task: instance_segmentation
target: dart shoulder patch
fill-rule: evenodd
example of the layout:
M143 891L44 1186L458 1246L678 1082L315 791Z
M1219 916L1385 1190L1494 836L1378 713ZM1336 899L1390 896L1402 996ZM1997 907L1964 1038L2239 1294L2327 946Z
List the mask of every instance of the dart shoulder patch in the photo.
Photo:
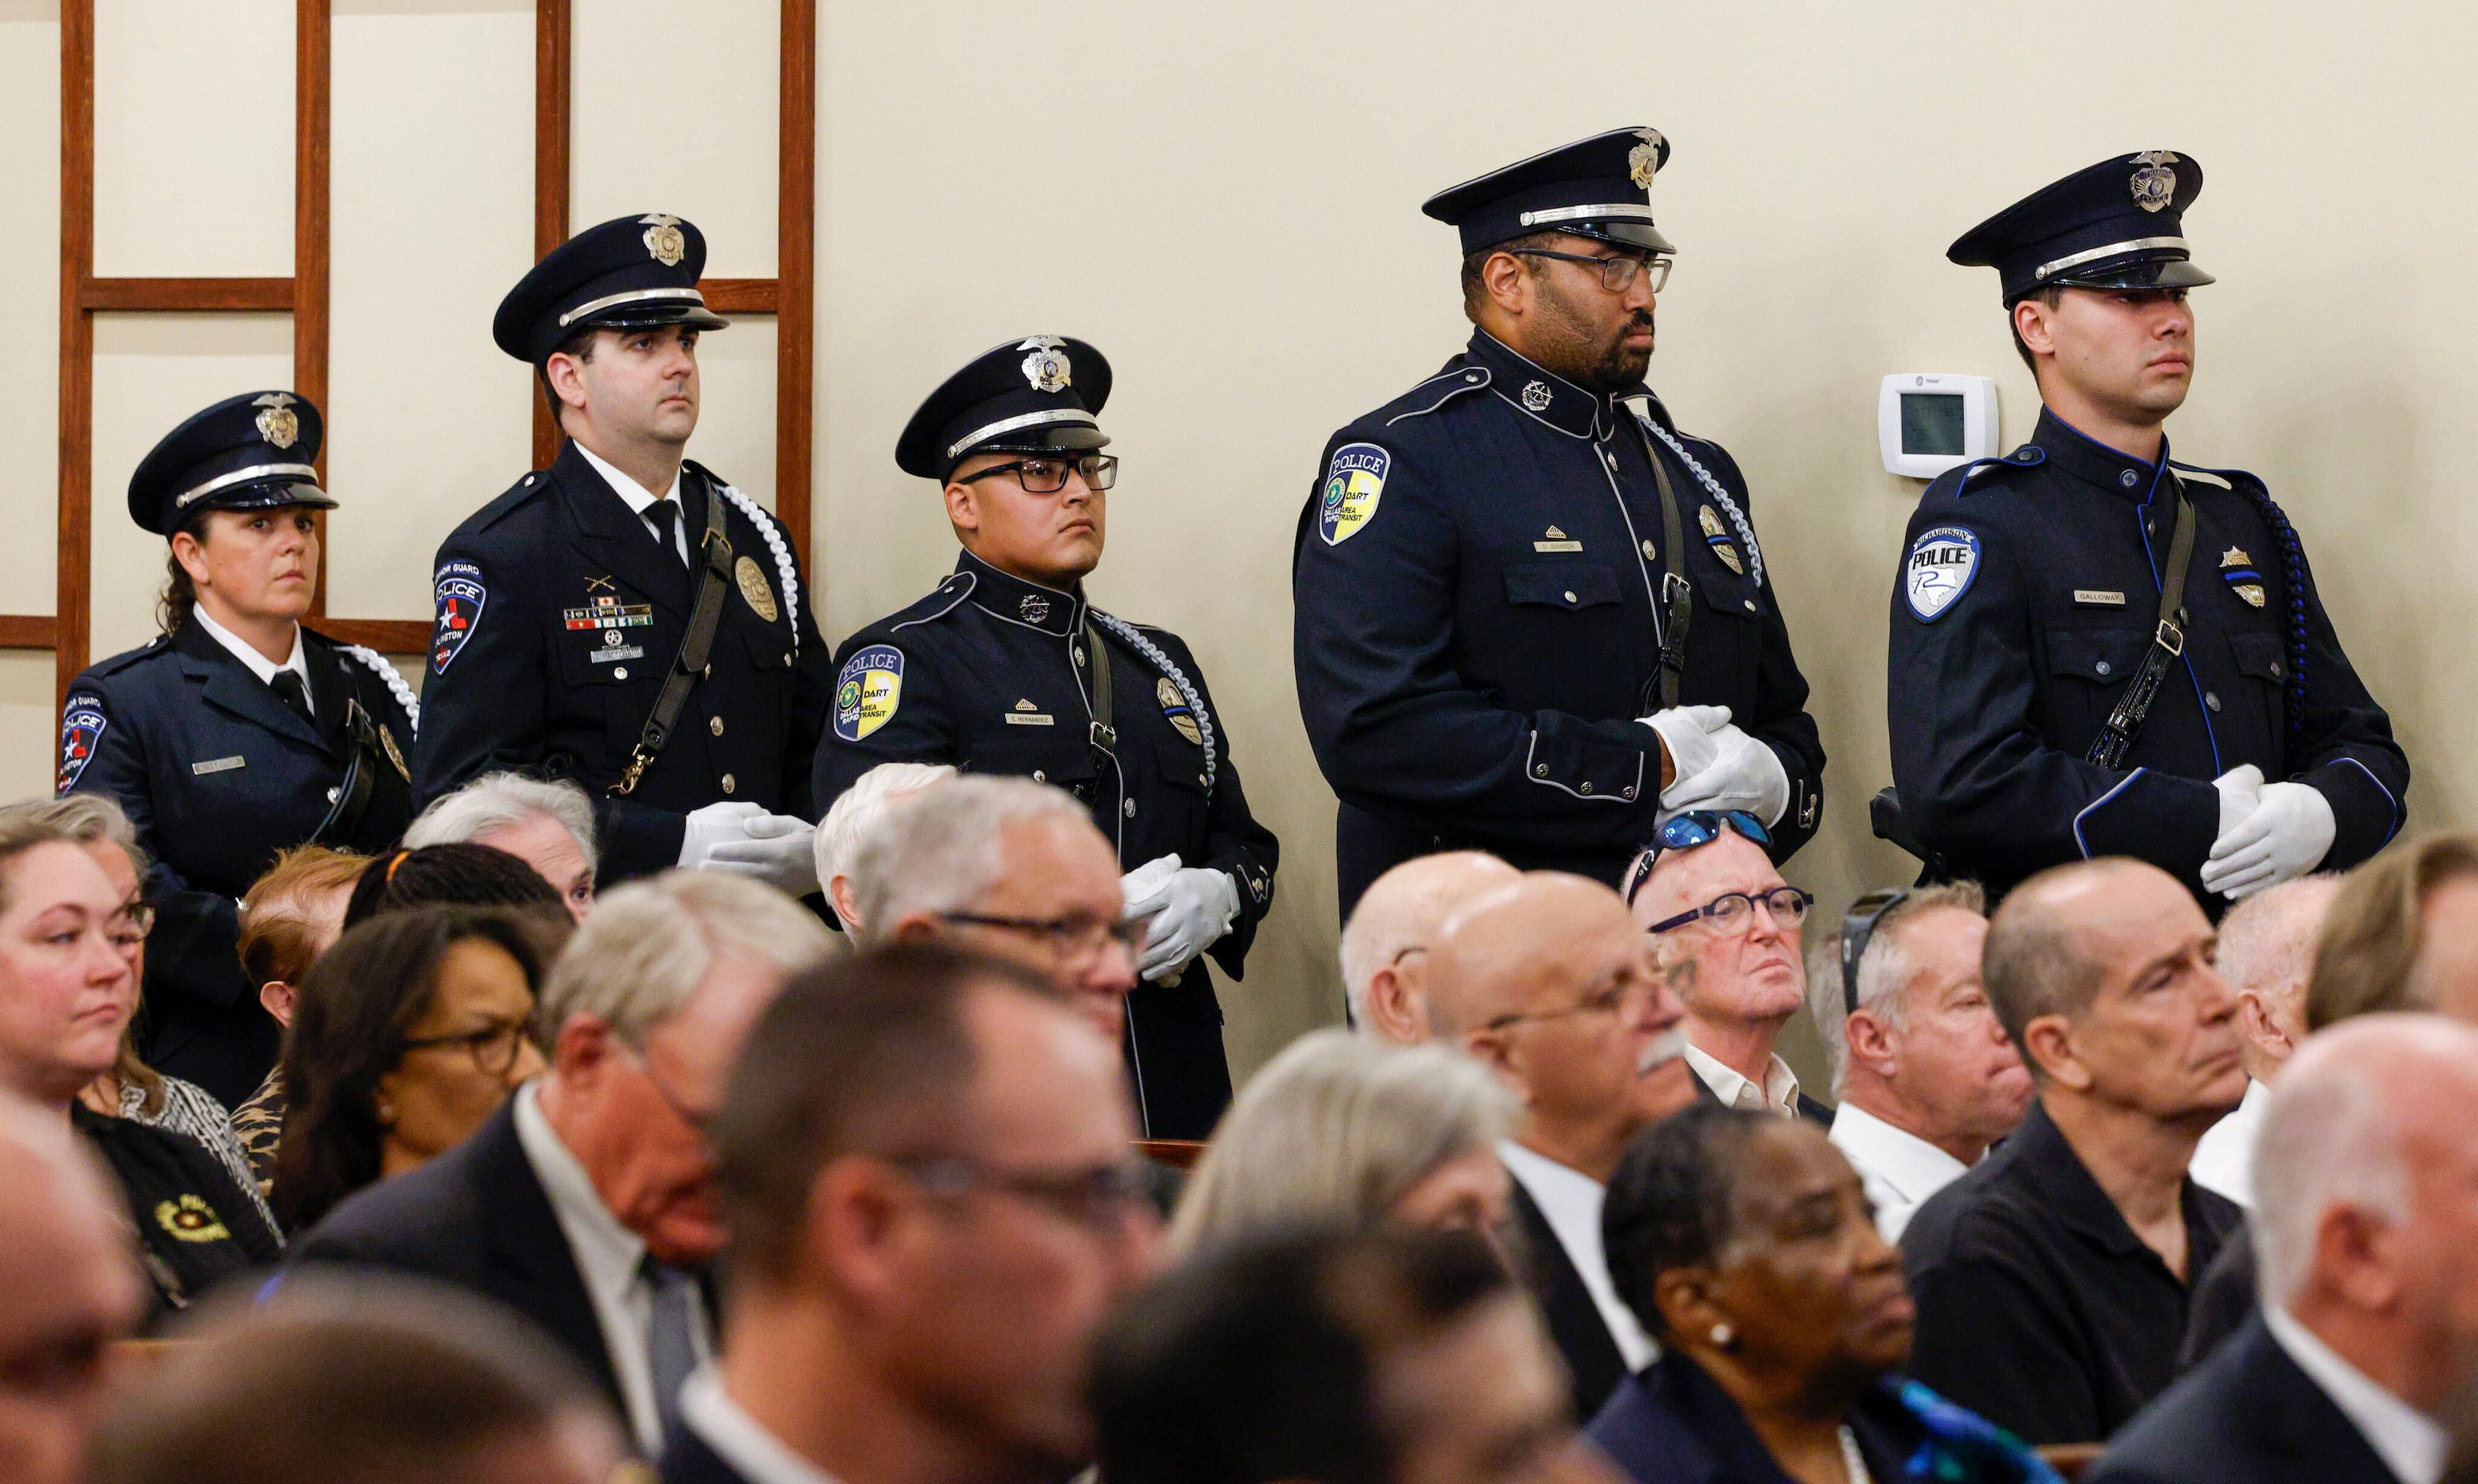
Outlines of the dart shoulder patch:
M63 796L72 790L91 761L100 739L109 726L101 695L83 691L70 696L64 706L56 792Z
M837 737L846 742L859 742L871 736L896 715L900 705L904 658L902 652L890 644L871 644L853 655L842 670L837 683L834 711L834 727Z
M1320 492L1318 516L1320 536L1329 545L1338 545L1366 526L1377 513L1392 460L1388 451L1373 443L1353 442L1335 450Z
M488 599L481 569L470 562L451 561L440 566L435 580L436 617L431 657L434 674L442 674L474 632Z

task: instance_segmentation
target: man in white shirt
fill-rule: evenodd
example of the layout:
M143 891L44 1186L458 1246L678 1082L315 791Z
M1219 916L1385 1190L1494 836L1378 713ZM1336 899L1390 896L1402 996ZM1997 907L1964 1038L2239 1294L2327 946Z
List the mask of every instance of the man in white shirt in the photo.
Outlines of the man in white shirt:
M1980 966L1987 929L1984 895L1974 883L1918 889L1887 889L1864 894L1808 958L1808 1005L1833 1061L1836 1108L1830 1137L1861 1177L1886 1242L1897 1242L1918 1205L1966 1170L2020 1122L2032 1094L2031 1078L1987 999Z
M1499 1146L1514 1181L1514 1207L1530 1240L1541 1304L1573 1378L1577 1416L1589 1417L1622 1378L1650 1361L1654 1346L1609 1283L1599 1229L1604 1184L1632 1135L1696 1099L1694 1080L1683 1066L1680 1004L1619 897L1606 887L1580 876L1535 871L1471 903L1448 921L1429 954L1427 1013L1439 1040L1450 1040L1498 1072L1522 1097L1528 1116L1519 1137Z
M538 1015L553 1038L547 1073L526 1086L474 1136L424 1167L360 1192L292 1245L292 1265L343 1264L399 1270L474 1289L520 1312L562 1344L619 1407L640 1450L654 1457L675 1425L679 1389L712 1346L708 1266L724 1248L706 1129L748 1030L791 974L825 957L827 935L815 917L771 888L721 873L672 872L611 891L573 937L542 989Z
M1360 1031L1398 1044L1414 1045L1434 1039L1427 1005L1426 982L1433 942L1449 917L1479 897L1516 881L1521 873L1498 857L1483 851L1458 850L1417 857L1387 869L1362 893L1341 933L1339 958L1352 1024Z
M2088 1478L2096 1484L2437 1484L2449 1444L2438 1414L2478 1371L2478 1133L2466 1112L2478 1099L2478 1031L2433 1016L2383 1014L2357 1018L2310 1039L2274 1084L2263 1119L2254 1172L2261 1309L2234 1337L2125 1428Z
M2204 1135L2188 1170L2193 1181L2251 1209L2251 1160L2272 1076L2306 1038L2305 994L2314 971L2318 936L2342 878L2326 872L2283 884L2241 899L2221 921L2217 964L2222 974L2239 994L2238 1023L2246 1040L2242 1058L2249 1080L2243 1102Z

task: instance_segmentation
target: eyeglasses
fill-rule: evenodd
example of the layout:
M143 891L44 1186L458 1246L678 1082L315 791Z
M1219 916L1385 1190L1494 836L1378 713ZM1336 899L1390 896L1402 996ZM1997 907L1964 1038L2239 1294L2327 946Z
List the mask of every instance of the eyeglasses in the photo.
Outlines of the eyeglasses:
M116 950L127 952L142 946L157 919L157 910L152 904L132 900L124 904L105 924L104 931L107 939Z
M407 1051L464 1047L480 1072L492 1078L505 1078L520 1057L526 1024L523 1019L501 1018L469 1031L437 1036L407 1039L404 1044Z
M1801 890L1786 886L1760 893L1726 893L1706 904L1650 925L1646 930L1650 935L1665 933L1700 920L1707 921L1715 931L1727 935L1745 933L1753 927L1755 908L1761 903L1776 923L1792 928L1799 926L1815 897Z
M1631 1001L1639 998L1652 983L1649 979L1628 974L1609 987L1587 995L1573 1004L1543 1011L1518 1012L1501 1016L1483 1023L1481 1030L1500 1031L1520 1024L1587 1015L1616 1014L1622 1012Z
M1858 976L1859 965L1883 917L1907 900L1911 893L1908 888L1892 887L1870 892L1854 902L1845 914L1841 928L1839 952L1845 1015L1855 1014L1858 1007Z
M1147 918L1109 919L1087 914L1075 914L1053 918L1033 918L957 913L940 913L941 921L1018 933L1035 939L1055 953L1063 954L1070 962L1095 958L1113 943L1132 956L1143 946L1150 924Z
M1677 814L1658 826L1654 841L1640 850L1627 877L1621 894L1631 907L1660 855L1678 850L1696 848L1715 841L1727 828L1769 851L1773 842L1766 826L1755 816L1743 810L1718 811L1692 810Z
M1597 267L1605 289L1614 294L1627 292L1640 271L1650 273L1649 291L1657 294L1665 286L1674 260L1664 256L1621 253L1609 256L1588 256L1529 248L1512 250L1514 255L1551 259Z
M1014 472L1023 489L1029 493L1051 493L1063 490L1070 471L1079 473L1090 490L1105 490L1113 487L1120 460L1114 456L1088 455L1072 460L1046 458L1029 458L995 465L957 481L965 484L999 475Z
M982 1189L1046 1207L1064 1220L1106 1236L1118 1232L1130 1213L1148 1204L1147 1176L1143 1161L1136 1158L1076 1170L1045 1171L1001 1170L959 1156L934 1156L891 1161L926 1191L955 1198Z

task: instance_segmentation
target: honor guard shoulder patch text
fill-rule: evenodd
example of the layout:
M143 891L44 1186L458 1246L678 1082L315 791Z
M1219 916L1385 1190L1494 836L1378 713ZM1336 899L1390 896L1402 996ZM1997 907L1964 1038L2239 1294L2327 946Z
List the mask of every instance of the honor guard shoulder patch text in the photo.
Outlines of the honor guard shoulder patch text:
M1372 443L1353 442L1335 450L1320 494L1319 532L1328 545L1337 545L1363 528L1377 514L1391 461L1389 452Z
M436 616L432 649L433 673L442 673L471 636L488 599L480 569L472 564L459 561L442 564L435 578Z
M64 708L58 774L57 792L63 795L72 789L93 757L96 745L108 726L100 696L92 693L79 693L70 696Z
M1974 578L1981 557L1981 541L1974 532L1959 526L1939 526L1923 533L1914 542L1905 564L1905 585L1908 603L1918 619L1932 622L1960 598Z
M1192 710L1176 685L1166 677L1157 680L1156 696L1163 714L1175 729L1190 743L1201 746L1202 736Z
M738 558L734 567L734 574L740 592L751 610L764 621L771 624L777 620L779 612L773 593L761 569L751 557L745 555Z
M891 719L899 708L904 660L900 650L891 645L878 644L866 647L848 661L840 674L835 696L834 726L837 737L848 742L864 740Z

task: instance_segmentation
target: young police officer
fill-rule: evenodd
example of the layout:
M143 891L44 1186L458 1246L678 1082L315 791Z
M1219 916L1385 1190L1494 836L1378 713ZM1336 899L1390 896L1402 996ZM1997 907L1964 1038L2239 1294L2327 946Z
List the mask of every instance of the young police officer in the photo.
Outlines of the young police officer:
M724 326L696 289L706 253L701 233L678 217L655 214L593 226L551 252L504 298L493 325L498 346L535 367L569 438L550 470L531 472L446 538L436 564L436 625L415 783L422 804L483 771L510 767L576 780L595 796L604 881L682 866L734 869L800 895L818 890L810 856L810 768L828 696L829 662L786 533L754 501L682 455L700 410L696 335Z
M2410 771L2386 717L2356 675L2323 609L2296 533L2255 475L2172 463L2162 425L2186 398L2194 365L2194 320L2187 290L2214 281L2191 263L2181 217L2201 190L2202 171L2190 157L2156 150L2107 161L2059 181L1971 230L1948 250L1955 264L1997 267L2019 350L2036 373L2044 406L2032 440L2005 458L1969 465L1932 483L1917 509L1892 603L1888 693L1892 759L1905 832L1947 871L1983 880L1994 894L2049 865L2104 854L2138 857L2224 900L2317 869L2355 866L2398 831Z
M1096 420L1112 386L1108 362L1082 340L1043 336L999 344L951 376L915 412L897 447L903 471L937 481L962 551L953 574L924 599L854 634L842 647L831 734L819 747L815 797L822 810L871 767L890 760L953 764L973 771L1024 775L1074 792L1119 850L1131 914L1149 918L1128 1010L1127 1052L1149 1138L1204 1139L1230 1094L1206 952L1235 980L1273 895L1277 842L1252 817L1197 661L1177 636L1091 608L1081 585L1103 555L1107 499L1119 465ZM1048 924L1006 924L1030 933Z
M1659 821L1683 809L1744 810L1760 818L1775 861L1803 845L1817 824L1824 756L1752 519L1747 483L1726 450L1680 432L1642 380L1654 348L1655 303L1675 249L1655 227L1648 191L1670 148L1655 130L1621 128L1510 165L1433 196L1423 211L1459 229L1471 342L1436 375L1333 436L1295 544L1295 660L1302 716L1320 766L1341 801L1336 847L1343 914L1371 881L1401 860L1447 848L1481 847L1525 867L1569 869L1613 884Z

